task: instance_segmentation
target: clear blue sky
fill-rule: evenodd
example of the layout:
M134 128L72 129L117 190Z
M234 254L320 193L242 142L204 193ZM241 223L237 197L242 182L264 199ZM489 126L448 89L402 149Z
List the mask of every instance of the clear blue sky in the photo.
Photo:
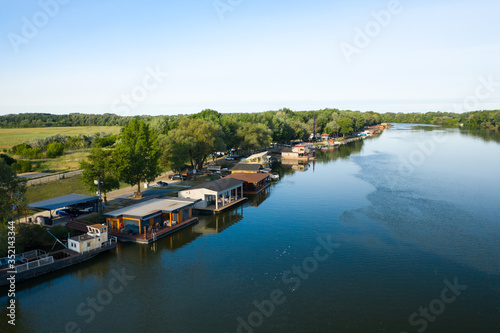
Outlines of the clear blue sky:
M391 14L388 24L376 24L372 12L388 11L390 1L348 1L322 0L300 1L227 0L69 1L54 8L55 0L28 1L0 0L0 114L27 112L69 113L168 114L193 113L209 108L224 112L246 112L271 110L286 107L296 110L308 110L328 107L366 111L466 111L467 107L457 109L454 105L468 101L468 105L480 109L500 108L500 26L498 0L458 1L430 1L400 0L398 13ZM371 27L369 45L355 44L356 27L365 32ZM168 74L158 84L148 77L148 71L157 69ZM489 78L499 84L482 89L478 77ZM348 61L341 46L348 44L357 48ZM133 92L137 95L132 103L119 100ZM481 98L471 99L478 88ZM48 9L42 9L44 3L51 4ZM214 5L219 4L219 14Z

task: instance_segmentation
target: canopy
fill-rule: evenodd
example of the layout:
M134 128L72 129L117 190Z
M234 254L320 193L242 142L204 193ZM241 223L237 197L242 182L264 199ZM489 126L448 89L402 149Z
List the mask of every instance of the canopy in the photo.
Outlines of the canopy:
M71 194L62 196L50 199L29 204L28 205L29 208L33 208L47 210L53 210L73 205L89 202L95 202L100 198L97 196L92 196L77 194Z

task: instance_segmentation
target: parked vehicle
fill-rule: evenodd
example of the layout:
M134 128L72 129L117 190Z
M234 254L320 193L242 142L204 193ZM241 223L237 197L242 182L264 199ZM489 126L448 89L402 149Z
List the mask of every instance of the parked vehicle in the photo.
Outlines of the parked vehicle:
M173 174L175 175L170 175L169 178L171 180L186 180L187 178L186 176L182 176L179 174Z
M230 156L226 156L228 157L225 157L225 160L231 161L235 160L235 158Z
M76 217L80 215L80 212L76 210L69 208L65 208L57 210L56 209L56 214L60 216L65 216Z
M168 186L168 183L163 181L158 181L157 184L159 186L164 187Z

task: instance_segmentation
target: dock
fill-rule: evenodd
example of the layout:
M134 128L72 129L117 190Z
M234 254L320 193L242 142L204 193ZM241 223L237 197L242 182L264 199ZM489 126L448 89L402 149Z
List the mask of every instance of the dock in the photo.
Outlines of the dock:
M239 204L249 199L246 197L242 198L238 199L226 204L223 206L221 206L217 209L215 205L211 205L205 208L195 208L193 209L201 213L210 214L216 214L226 210Z

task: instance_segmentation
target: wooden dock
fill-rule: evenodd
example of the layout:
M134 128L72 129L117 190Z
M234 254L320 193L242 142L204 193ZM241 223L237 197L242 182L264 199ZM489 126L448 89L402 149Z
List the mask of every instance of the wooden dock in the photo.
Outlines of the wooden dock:
M216 214L235 206L249 199L246 197L244 197L227 204L223 206L219 206L217 210L215 205L212 205L205 208L193 208L193 209L202 213L209 214Z

